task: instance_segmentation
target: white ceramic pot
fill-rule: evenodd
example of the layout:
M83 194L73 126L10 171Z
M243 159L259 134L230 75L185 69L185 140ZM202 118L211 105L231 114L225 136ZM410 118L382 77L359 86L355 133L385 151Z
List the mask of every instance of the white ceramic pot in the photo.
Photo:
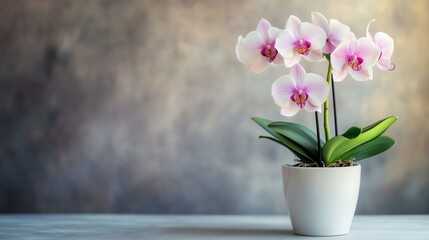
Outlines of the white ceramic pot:
M286 201L293 229L296 234L318 236L324 236L343 235L349 232L356 207L358 198L360 185L361 167L358 165L347 167L323 167L325 168L311 167L307 168L282 165L283 181Z

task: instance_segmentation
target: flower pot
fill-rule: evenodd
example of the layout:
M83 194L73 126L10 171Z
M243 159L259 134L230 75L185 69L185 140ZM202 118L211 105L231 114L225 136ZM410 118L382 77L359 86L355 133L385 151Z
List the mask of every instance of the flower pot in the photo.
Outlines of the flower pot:
M348 167L326 167L322 168L314 167L295 167L287 165L282 165L283 182L286 201L294 233L301 235L324 236L343 235L349 232L356 207L358 198L360 185L361 168L359 164Z

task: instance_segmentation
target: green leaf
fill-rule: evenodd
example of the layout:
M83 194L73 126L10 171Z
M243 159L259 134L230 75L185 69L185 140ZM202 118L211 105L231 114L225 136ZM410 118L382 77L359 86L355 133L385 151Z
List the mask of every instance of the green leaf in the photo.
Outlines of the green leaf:
M267 126L273 122L266 119L265 119L257 117L253 117L252 120L260 126L274 137L277 141L281 142L283 146L287 147L294 155L298 157L301 161L309 163L313 163L314 161L311 156L309 156L306 150L301 146L290 139L278 133L272 129Z
M360 134L358 134L360 128L354 127L350 128L344 135L337 136L329 140L324 146L322 150L323 158L326 164L329 164L334 161L339 159L342 155L351 150L361 145L371 141L381 135L397 120L397 116L391 116L375 123L367 127L363 128Z
M267 139L277 143L287 148L297 157L303 162L308 163L314 163L314 161L312 159L305 155L301 155L300 153L296 152L293 151L295 150L290 149L289 146L286 145L280 141L275 138L267 136L259 136L259 139Z
M312 131L306 127L299 124L288 122L273 122L267 126L272 129L278 133L290 139L304 148L308 155L314 159L317 159L319 155L318 153L317 140L317 135ZM321 146L325 143L321 140Z
M356 161L368 158L379 154L389 149L395 145L395 140L387 136L380 136L375 139L371 141L361 145L345 153L341 156L338 158L343 160L347 160L352 159L350 160Z
M358 127L353 127L349 128L344 134L341 135L349 139L353 139L360 135L362 133L362 129Z

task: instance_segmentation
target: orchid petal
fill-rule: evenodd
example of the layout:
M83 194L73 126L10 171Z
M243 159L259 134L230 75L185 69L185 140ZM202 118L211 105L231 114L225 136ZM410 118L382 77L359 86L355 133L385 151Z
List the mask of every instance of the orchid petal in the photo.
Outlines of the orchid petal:
M290 29L284 29L286 30L280 32L276 40L275 47L280 55L281 55L285 58L289 58L293 56L294 53L295 43L297 40Z
M270 29L271 25L266 19L262 18L259 22L257 26L257 31L261 37L263 42L266 44L270 43L269 39L268 30Z
M366 37L371 38L369 39L374 40L372 35L370 34L369 29L371 23L375 22L375 19L374 19L370 21L367 26L366 33Z
M348 71L348 65L346 64L345 63L339 71L334 69L332 73L333 73L333 80L337 82L339 82L343 80L344 80L347 75Z
M312 23L320 27L324 30L327 35L329 34L329 25L328 21L324 15L318 12L312 12L311 15Z
M371 39L364 37L359 39L358 39L356 43L356 47L355 54L360 57L364 59L364 60L361 65L362 65L362 68L367 69L372 68L376 63L380 54L380 50L379 49Z
M341 23L337 20L335 19L331 19L330 22L330 28L329 37L328 35L329 40L334 46L338 46L339 44L345 40L350 32L350 28L346 25Z
M276 39L282 30L278 29L280 28L275 27L271 27L268 29L268 33L269 43L271 44L275 42L276 40Z
M305 59L311 62L320 62L325 60L325 58L323 58L323 54L322 50L316 50L310 49L309 54L307 56L303 56Z
M251 63L259 62L260 54L260 50L259 50L262 44L259 34L255 31L252 31L246 35L246 37L239 36L236 47L236 51L237 57L241 62L246 63L250 62ZM255 56L255 53L259 53L257 54ZM259 57L254 57L257 56Z
M269 66L271 62L279 64L283 62L283 59L273 47L280 32L280 29L271 26L271 24L266 19L261 19L258 24L256 31L249 32L245 37L239 36L235 49L236 54L239 61L243 63L254 73L262 72Z
M297 64L293 66L292 67L289 74L296 82L296 88L301 89L303 86L305 80L306 74L305 69L299 64Z
M239 36L236 47L235 49L238 60L244 63L254 64L258 64L261 60L261 56L258 49L253 49L246 45L245 39L241 36Z
M293 53L292 57L287 57L289 58L284 57L284 63L287 68L289 68L296 64L300 62L301 58L301 55L296 52L294 53Z
M301 38L311 42L311 49L320 49L325 45L327 37L325 32L324 32L322 28L312 24L305 22L301 24L300 29L300 34Z
M260 57L260 61L257 63L252 63L254 64L248 63L246 63L247 68L253 73L259 73L265 71L269 66L269 62L265 60L267 59L261 58Z
M296 114L299 110L300 109L299 106L290 100L284 104L281 108L281 115L288 117L290 117Z
M349 52L352 54L355 53L356 42L357 40L354 33L352 32L350 32L347 37L347 38L350 42L349 48Z
M374 40L376 44L380 49L382 53L382 54L381 58L386 59L390 59L393 53L394 47L394 42L392 38L390 36L383 32L377 32L374 37Z
M325 102L328 96L329 92L329 87L327 83L324 78L319 75L312 73L307 73L305 77L304 87L303 91L307 93L308 95L308 100L312 102L315 105L320 105Z
M384 59L382 58L378 60L377 64L376 64L379 69L384 70L388 70L390 67L391 63L390 59Z
M367 29L367 37L368 37L376 44L380 51L379 55L378 60L376 63L377 67L381 69L382 70L388 70L390 67L390 63L391 65L390 59L393 53L394 47L394 42L392 38L384 32L380 32L376 33L374 37L369 33L369 28L371 23L375 21L376 20L373 20L368 24Z
M263 42L260 36L257 31L251 31L253 32L249 32L242 40L243 40L243 47L250 51L259 51L259 50L264 43Z
M313 103L309 100L308 100L304 108L306 110L310 112L321 112L321 104L316 105L316 104Z
M346 64L347 64L350 54L349 49L350 49L349 44L350 46L350 40L346 40L340 44L331 54L331 60L332 66L334 70L338 71Z
M369 77L369 80L373 80L373 69L371 68L369 69L367 69Z
M283 107L289 100L290 102L290 96L293 95L296 89L296 84L295 79L289 75L284 75L275 80L272 86L272 96L274 100L274 101L278 106Z
M323 52L327 53L331 53L335 50L336 46L335 46L330 42L332 41L327 41L324 47L323 48Z
M268 61L260 54L260 50L257 46L257 40L260 39L258 33L254 32L251 32L244 38L241 36L238 37L237 44L235 49L238 60L246 64L247 68L254 73L258 73L264 71L268 66Z
M279 54L277 54L277 55L273 62L271 63L278 64L284 64L284 58Z
M237 43L235 47L235 52L238 60L243 63L245 62L242 57L242 53L240 53L241 50L240 49L242 46L243 37L240 35L237 40Z
M302 23L300 20L300 19L293 15L291 15L288 19L286 23L286 28L291 30L294 36L298 37L299 35L300 37L300 27Z
M349 67L348 70L348 72L352 78L358 81L365 81L371 79L372 79L372 70L371 68L367 69L362 69L358 71L356 71Z

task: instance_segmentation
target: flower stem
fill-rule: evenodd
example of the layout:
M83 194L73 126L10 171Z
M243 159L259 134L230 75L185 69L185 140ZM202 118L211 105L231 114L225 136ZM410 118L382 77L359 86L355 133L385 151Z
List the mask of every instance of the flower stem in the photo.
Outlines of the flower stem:
M324 123L325 137L326 143L330 138L329 119L329 110L328 106L329 106L328 102L328 98L324 103ZM328 58L329 65L328 68L327 76L326 81L327 79L328 86L330 86L332 73L332 65L330 59Z
M332 92L333 107L334 119L335 136L338 136L338 129L337 120L336 105L335 88L334 80L332 74L331 76Z
M321 150L320 137L319 122L318 117L318 113L319 112L315 111L315 117L316 125L317 137L318 153L318 159L317 163L321 168L323 165L323 163Z

